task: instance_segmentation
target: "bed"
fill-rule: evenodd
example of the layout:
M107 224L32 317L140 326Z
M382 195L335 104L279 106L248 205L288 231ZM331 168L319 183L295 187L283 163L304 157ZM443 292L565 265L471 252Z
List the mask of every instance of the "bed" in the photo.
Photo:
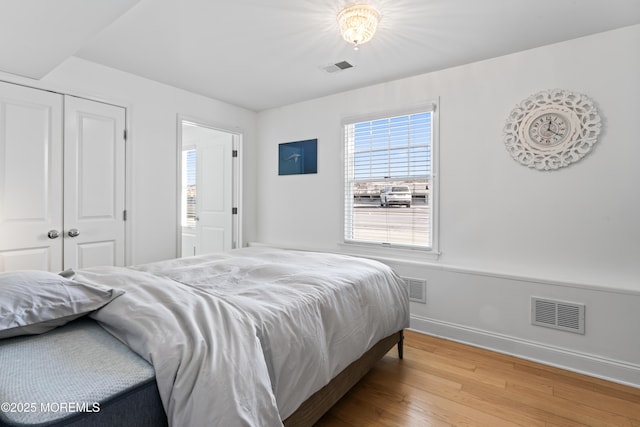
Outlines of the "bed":
M73 314L65 313L53 323L37 324L25 310L19 318L0 320L0 401L14 405L0 409L0 425L152 425L189 426L210 425L233 426L311 426L390 349L397 344L401 356L403 329L408 326L409 313L406 286L388 267L375 261L333 254L291 251L258 247L129 267L96 267L69 273L62 284L101 293L102 301L78 310L76 302L93 298L76 298ZM58 384L60 375L73 386ZM51 356L71 352L75 357Z

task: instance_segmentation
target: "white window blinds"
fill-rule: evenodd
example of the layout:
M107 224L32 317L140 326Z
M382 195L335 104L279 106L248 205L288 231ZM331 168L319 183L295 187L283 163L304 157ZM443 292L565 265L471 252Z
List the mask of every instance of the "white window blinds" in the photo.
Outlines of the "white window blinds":
M373 243L394 246L407 246L423 248L432 248L432 206L431 189L432 167L432 112L430 108L411 114L345 124L345 241Z
M182 175L181 218L182 227L195 227L197 214L197 191L196 183L197 161L197 153L196 149L186 149L182 151Z

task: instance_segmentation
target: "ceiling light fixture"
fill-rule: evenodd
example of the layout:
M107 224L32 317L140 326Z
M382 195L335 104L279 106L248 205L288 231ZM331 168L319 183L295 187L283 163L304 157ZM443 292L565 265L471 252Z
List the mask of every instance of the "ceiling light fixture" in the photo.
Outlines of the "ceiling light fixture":
M360 45L371 40L376 30L380 17L380 13L373 7L366 5L356 5L342 10L337 16L337 18L342 36L346 41L353 44L356 51Z

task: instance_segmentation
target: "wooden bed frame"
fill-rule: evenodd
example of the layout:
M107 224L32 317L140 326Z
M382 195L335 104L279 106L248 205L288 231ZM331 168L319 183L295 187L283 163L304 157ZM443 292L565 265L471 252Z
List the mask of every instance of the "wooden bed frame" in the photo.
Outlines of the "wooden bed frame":
M403 342L404 338L403 331L399 331L381 340L357 360L352 363L334 378L325 386L303 402L297 410L282 422L287 427L306 427L311 426L316 422L366 374L393 346L397 345L399 358L403 359Z

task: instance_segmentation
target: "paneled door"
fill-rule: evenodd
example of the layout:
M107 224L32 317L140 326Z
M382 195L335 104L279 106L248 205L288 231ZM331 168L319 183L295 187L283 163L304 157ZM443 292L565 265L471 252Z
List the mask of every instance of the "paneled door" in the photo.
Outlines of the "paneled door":
M33 269L57 272L69 268L82 268L97 265L125 265L125 231L125 110L119 107L38 89L0 82L0 271Z
M231 180L232 174L232 134L218 133L217 138L213 138L200 146L198 152L198 216L197 229L199 237L199 254L204 254L232 249L232 184Z
M124 266L125 260L125 109L120 107L65 95L64 176L64 268L84 268L99 265Z
M62 95L0 82L0 271L31 269L58 271L62 269L63 183L63 99Z
M182 119L180 123L181 129L182 163L181 228L181 256L197 255L234 249L237 235L236 230L234 208L235 174L234 163L237 159L237 141L238 135Z

